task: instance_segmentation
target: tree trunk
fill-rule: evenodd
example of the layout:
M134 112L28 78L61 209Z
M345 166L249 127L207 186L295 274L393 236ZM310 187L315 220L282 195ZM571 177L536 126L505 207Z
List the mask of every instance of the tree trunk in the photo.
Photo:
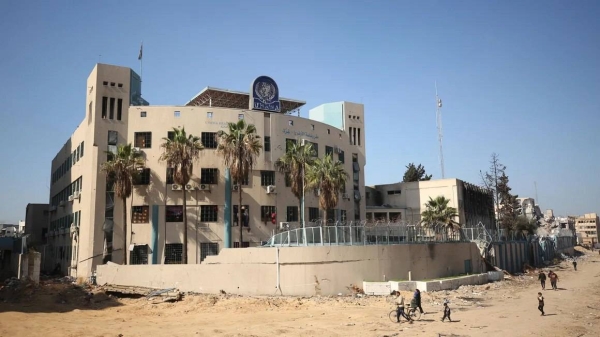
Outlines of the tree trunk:
M239 248L242 248L243 238L243 233L242 212L242 187L241 187L243 182L241 180L238 184L238 188L239 195L238 214L238 224L240 228L239 237Z
M123 264L125 265L129 264L127 262L127 251L128 253L127 244L127 236L128 232L127 227L128 229L127 222L127 213L126 198L122 198L123 210L123 235L124 239L123 246L123 255L124 253L123 260Z
M188 234L187 225L188 227L187 218L187 198L185 186L187 184L182 184L183 200L183 222L184 226L183 235L183 243L182 260L182 264L187 264L188 262Z
M304 165L302 165L301 173L302 175L301 191L301 195L299 199L299 209L298 207L300 224L301 228L305 228L304 211L304 183Z
M325 209L323 210L324 214L324 222L323 222L326 227L327 225L327 220L328 222L327 215L327 209Z

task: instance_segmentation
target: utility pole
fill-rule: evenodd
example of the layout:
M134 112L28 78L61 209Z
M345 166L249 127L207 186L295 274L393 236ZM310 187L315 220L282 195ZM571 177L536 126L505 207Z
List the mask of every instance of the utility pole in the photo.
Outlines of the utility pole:
M437 85L437 81L435 81L436 101L436 121L438 133L439 149L439 158L440 162L442 179L446 178L445 177L444 164L443 151L443 139L442 116L441 110L442 106L442 101L438 96Z

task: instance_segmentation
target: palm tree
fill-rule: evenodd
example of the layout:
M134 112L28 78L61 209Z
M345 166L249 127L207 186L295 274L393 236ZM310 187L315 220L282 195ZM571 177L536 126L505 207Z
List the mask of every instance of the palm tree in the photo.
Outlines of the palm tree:
M127 264L127 212L126 199L130 197L132 193L134 182L138 175L139 170L144 169L145 161L140 152L134 151L131 144L117 146L117 153L107 152L109 158L107 162L103 163L101 167L101 171L107 174L107 179L113 184L114 188L115 196L122 200L123 212L123 252L124 256L123 260L123 264Z
M303 207L303 193L306 183L305 172L307 168L313 165L316 153L311 143L302 144L301 142L295 141L290 141L286 146L286 152L283 156L276 160L275 165L279 171L285 174L290 183L292 192L298 199L299 203L300 217L300 222L302 226L304 226Z
M240 227L239 248L242 247L242 196L242 188L243 182L247 180L250 173L251 173L262 146L259 140L260 136L257 133L255 125L246 123L242 118L236 123L228 123L228 133L222 130L218 132L217 137L218 142L217 153L223 156L225 166L229 167L232 179L238 184L239 201L237 214L238 218L238 223Z
M426 209L421 214L421 225L428 226L435 226L442 225L446 228L454 231L461 228L459 223L454 220L458 215L457 209L448 205L450 200L442 196L438 196L434 199L430 198L425 205Z
M182 129L173 128L172 138L163 138L163 142L161 145L163 152L158 161L165 161L168 167L173 169L173 179L176 184L182 186L183 198L183 220L184 226L182 263L187 265L188 259L187 253L188 249L187 210L187 200L185 185L188 184L193 174L193 163L198 160L200 153L204 148L199 137L194 136L186 133L184 126Z
M334 161L332 154L328 154L323 158L317 158L312 165L308 167L306 174L306 179L307 187L313 189L318 192L319 200L319 204L324 213L324 219L327 219L327 211L336 207L338 203L340 191L344 188L348 177L347 173L344 169L343 163L339 161Z

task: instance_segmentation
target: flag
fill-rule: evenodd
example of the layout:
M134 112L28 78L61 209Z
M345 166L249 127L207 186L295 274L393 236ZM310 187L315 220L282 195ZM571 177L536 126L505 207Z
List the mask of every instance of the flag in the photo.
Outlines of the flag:
M143 42L140 47L139 55L138 56L138 60L142 60L143 52Z

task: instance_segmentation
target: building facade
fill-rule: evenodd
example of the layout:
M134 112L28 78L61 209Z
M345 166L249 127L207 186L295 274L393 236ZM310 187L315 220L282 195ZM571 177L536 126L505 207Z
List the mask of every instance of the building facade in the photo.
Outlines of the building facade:
M588 213L575 219L575 226L576 234L578 238L578 243L582 245L594 246L600 242L599 239L600 223L599 219L598 214L594 213Z
M29 203L26 208L26 213L24 229L24 233L29 236L27 239L28 246L33 247L39 247L46 244L49 221L49 204L37 204Z
M450 200L448 206L456 208L459 216L455 220L466 228L475 228L480 221L487 229L496 229L493 196L491 192L472 184L456 179L439 179L435 180L412 182L402 182L390 184L370 186L366 187L367 212L366 217L367 221L381 221L385 222L402 220L412 223L418 223L429 199L443 196Z
M277 232L284 221L289 226L297 225L299 218L298 200L287 186L284 175L276 170L274 162L286 152L286 145L290 140L312 143L319 157L329 154L344 164L349 177L337 208L330 213L332 218L342 220L362 219L365 213L364 186L365 146L364 109L361 104L342 102L326 104L310 110L308 118L299 117L299 110L306 102L282 98L275 103L256 100L277 90L276 85L259 88L256 80L251 94L207 87L184 106L152 106L141 97L141 80L135 72L127 68L98 63L87 80L86 115L82 122L52 161L52 175L49 238L52 265L60 264L62 271L76 277L88 277L98 264L106 263L107 247L113 246L112 261L121 264L126 253L131 264L180 263L183 249L183 189L187 189L188 239L188 263L200 263L206 256L216 254L225 246L225 208L231 209L233 246L257 246ZM230 181L221 157L216 153L216 133L242 118L255 126L264 145L250 177L240 184ZM174 127L185 127L186 132L201 138L204 148L194 167L194 174L188 186L173 185L172 174L164 162L159 161L162 143ZM146 162L125 209L115 195L100 168L107 159L107 152L115 153L118 145L129 143L143 154ZM319 217L318 200L313 193L306 193L305 219ZM239 238L240 228L237 219L238 189L242 190L242 242ZM125 238L121 219L124 211L127 216L129 229ZM225 197L232 193L233 203L228 205ZM122 252L123 240L127 243L130 251ZM274 108L281 112L262 111Z

